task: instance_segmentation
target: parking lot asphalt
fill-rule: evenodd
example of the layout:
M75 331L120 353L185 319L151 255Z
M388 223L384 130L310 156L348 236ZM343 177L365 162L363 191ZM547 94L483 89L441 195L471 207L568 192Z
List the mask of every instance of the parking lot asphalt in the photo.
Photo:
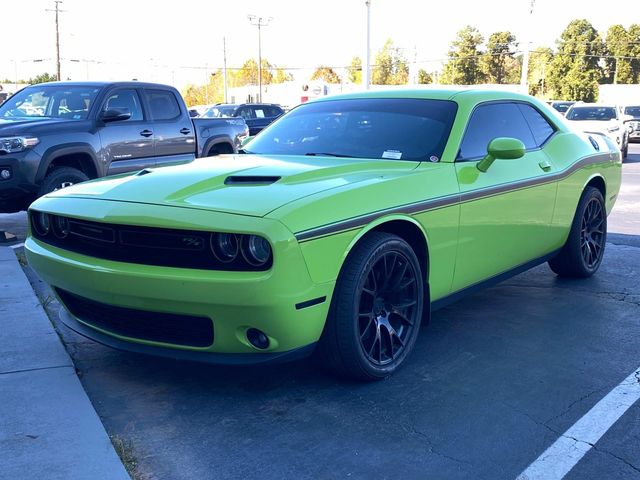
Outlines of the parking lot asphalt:
M557 279L545 264L436 312L430 324L422 330L415 349L406 366L386 381L370 384L353 383L329 377L308 361L261 368L230 368L171 361L115 351L78 336L56 321L57 301L46 305L80 374L81 382L110 435L124 439L136 466L135 478L435 478L514 479L621 381L640 366L640 145L634 144L623 170L623 190L609 221L610 234L602 267L596 276L581 281ZM567 475L568 479L640 479L640 404L634 404ZM18 234L25 222L24 214L0 216L1 225ZM30 281L45 298L47 289L31 272Z

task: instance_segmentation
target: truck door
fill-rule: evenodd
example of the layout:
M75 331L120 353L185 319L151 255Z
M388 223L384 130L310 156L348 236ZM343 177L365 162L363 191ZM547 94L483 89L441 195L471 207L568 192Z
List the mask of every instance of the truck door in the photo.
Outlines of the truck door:
M106 123L99 127L99 131L103 152L103 159L108 165L108 175L138 170L146 167L155 165L154 155L153 134L149 120L143 110L138 92L132 88L116 88L108 93L101 107L100 112L112 109L127 111L132 115L129 119Z
M144 88L145 100L153 122L153 127L155 144L156 166L162 166L188 162L194 159L196 150L194 126L188 113L177 99L174 91L152 88Z

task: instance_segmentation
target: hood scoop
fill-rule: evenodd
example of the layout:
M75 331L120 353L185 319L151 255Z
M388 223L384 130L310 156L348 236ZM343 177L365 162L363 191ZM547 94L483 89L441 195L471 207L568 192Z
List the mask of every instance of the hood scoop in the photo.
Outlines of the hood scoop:
M227 177L224 182L225 185L269 185L275 183L282 178L279 176L269 176L247 175L233 175Z

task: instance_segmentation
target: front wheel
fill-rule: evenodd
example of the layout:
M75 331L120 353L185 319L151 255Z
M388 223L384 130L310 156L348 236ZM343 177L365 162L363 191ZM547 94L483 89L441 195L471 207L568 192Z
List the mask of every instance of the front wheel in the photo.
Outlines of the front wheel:
M46 175L39 189L39 195L43 195L69 186L89 180L89 178L86 174L79 170L71 167L57 167Z
M604 253L607 230L607 219L603 195L597 188L587 186L580 199L567 241L557 256L549 261L550 268L560 276L579 278L589 277L597 271L601 263Z
M374 232L363 238L354 248L347 258L338 279L326 325L320 343L320 355L336 373L360 380L378 380L389 376L400 367L413 348L417 337L422 316L424 297L424 285L422 271L415 253L408 243L396 235Z

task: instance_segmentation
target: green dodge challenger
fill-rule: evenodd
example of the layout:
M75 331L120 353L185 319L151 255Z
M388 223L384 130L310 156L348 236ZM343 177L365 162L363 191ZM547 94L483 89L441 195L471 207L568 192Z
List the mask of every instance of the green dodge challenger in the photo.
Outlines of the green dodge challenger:
M404 363L414 346L421 323L428 320L431 311L463 295L546 261L557 275L586 278L598 270L605 247L607 218L617 197L621 179L621 153L605 135L575 133L546 105L527 95L481 90L401 90L358 93L327 98L297 107L255 137L240 154L201 159L185 165L154 169L84 183L43 196L29 207L30 235L26 242L28 262L53 289L63 306L62 322L83 335L116 348L177 358L220 363L255 363L296 358L314 352L338 373L363 380L384 379Z

